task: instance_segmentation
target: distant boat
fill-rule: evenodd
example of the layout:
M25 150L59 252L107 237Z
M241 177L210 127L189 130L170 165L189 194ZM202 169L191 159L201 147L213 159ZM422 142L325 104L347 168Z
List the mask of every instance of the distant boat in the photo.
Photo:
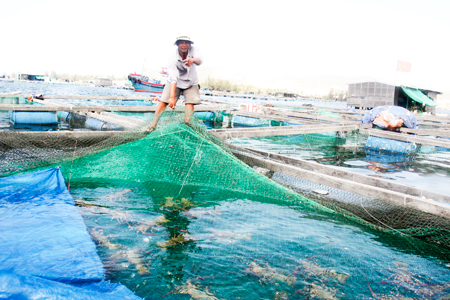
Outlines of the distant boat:
M167 73L164 67L162 73L161 71L162 79L163 80L159 80L149 79L149 77L134 73L128 75L128 78L131 82L135 90L135 91L142 92L158 93L162 93L163 89L164 89L164 85L162 82L165 78L163 77L167 76Z

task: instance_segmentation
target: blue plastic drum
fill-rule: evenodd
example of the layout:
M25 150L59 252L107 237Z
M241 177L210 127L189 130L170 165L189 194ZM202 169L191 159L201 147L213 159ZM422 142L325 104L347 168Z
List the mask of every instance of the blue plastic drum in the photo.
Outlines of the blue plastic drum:
M52 112L44 111L46 112L32 111L10 111L10 119L13 124L30 124L39 125L54 124L58 124L58 120L56 111Z
M407 142L399 141L372 136L368 138L366 144L366 148L370 149L379 150L398 153L410 154L415 152L417 148L416 144Z

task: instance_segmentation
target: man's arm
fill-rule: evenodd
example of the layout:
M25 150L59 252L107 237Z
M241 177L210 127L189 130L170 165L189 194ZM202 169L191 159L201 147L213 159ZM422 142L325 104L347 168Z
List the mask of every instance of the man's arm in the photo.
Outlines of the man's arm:
M203 63L203 57L201 53L198 48L194 47L190 49L193 51L189 53L193 56L192 58L188 58L184 60L183 61L187 67L189 67L194 63L199 66L200 65Z
M170 96L168 104L170 108L174 109L176 104L175 98L176 88L177 85L176 82L170 84Z
M194 62L196 65L200 65L201 63L201 59L198 57L194 57L196 58L188 58L184 60L183 61L187 67L190 67Z

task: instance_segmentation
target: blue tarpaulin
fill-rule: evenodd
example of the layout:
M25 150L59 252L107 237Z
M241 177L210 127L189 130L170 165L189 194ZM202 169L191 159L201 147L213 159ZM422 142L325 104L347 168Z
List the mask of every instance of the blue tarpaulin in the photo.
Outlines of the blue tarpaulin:
M412 129L418 129L419 127L416 117L412 113L406 109L402 107L396 106L389 106L379 106L372 109L365 114L361 120L363 124L369 124L373 122L376 125L382 128L384 128L383 124L378 124L374 122L375 118L381 115L382 112L385 111L392 114L399 119L403 119L405 126Z
M61 172L57 168L26 174L0 178L0 298L35 299L45 299L63 297L70 300L74 294L76 299L140 299L125 287L104 281L104 271L102 263L97 253L96 248L87 231L82 218L74 204L73 200L66 187Z

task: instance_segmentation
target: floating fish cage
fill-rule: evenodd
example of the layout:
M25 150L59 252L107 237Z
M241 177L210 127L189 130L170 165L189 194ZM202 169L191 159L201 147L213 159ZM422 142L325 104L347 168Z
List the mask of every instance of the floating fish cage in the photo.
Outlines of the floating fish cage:
M80 128L84 128L94 130L102 130L107 131L124 130L123 127L114 123L104 121L94 118L85 116L77 113L65 111L62 111L57 113L60 120L69 124L73 127Z
M283 123L278 121L272 120L255 118L237 115L235 115L232 120L233 126L234 127L238 126L251 127L262 127L275 126L279 126Z
M351 133L342 134L338 132L322 134L311 134L267 137L241 138L235 138L228 140L231 144L301 159L314 161L321 164L330 165L357 173L361 176L372 176L392 180L401 184L410 185L427 190L431 189L447 195L449 192L447 182L450 172L449 167L450 163L449 148L426 145L420 145L367 135L355 131Z
M0 104L8 104L17 105L17 110L10 110L0 111L0 128L9 130L11 129L26 130L32 130L36 131L53 129L53 128L57 127L58 123L56 112L40 111L32 111L20 110L20 105L26 104L27 105L40 105L35 103L31 102L24 98L19 96L14 97L0 97Z
M154 117L154 112L127 112L117 111L113 111L110 113L115 114L127 117L134 119L145 121L147 121Z
M16 97L12 96L7 96L9 97L0 97L0 104L19 104L19 98L17 95Z
M91 99L93 100L87 99L80 100L72 99L59 99L60 102L73 105L81 105L104 106L156 106L157 104L151 101L145 100L111 100Z
M27 137L4 138L5 147L0 165L0 212L5 217L0 220L3 239L0 243L0 278L9 284L7 290L0 288L2 295L51 298L60 297L103 299L316 299L362 299L413 298L438 299L449 294L450 250L450 219L425 213L411 207L395 205L384 200L361 196L277 172L258 172L235 157L223 143L206 131L203 125L186 125L182 114L167 111L155 132L147 134L138 129L119 134L108 140L86 140L86 146L43 133L41 140L22 148ZM354 132L345 135L329 133L267 138L254 138L252 146L298 146L305 152L313 146L326 157L330 157L325 150L341 148L345 145L357 145L359 152L345 155L377 155L366 144L369 137ZM43 147L39 142L53 145L58 142L61 148ZM67 122L69 114L61 113L59 117ZM211 122L212 115L204 113L204 118Z
M282 126L300 126L304 124L298 123L286 122L282 122Z
M46 111L20 111L20 105L17 110L9 110L9 116L10 122L15 125L54 125L58 123L56 112ZM0 101L1 104L25 104L40 105L21 97L10 97L8 101Z
M13 111L6 111L0 112L0 127L4 130L25 130L36 131L59 130L81 129L82 130L104 130L108 131L125 130L122 126L110 122L106 122L77 113L65 111L25 111L15 110Z
M323 149L329 149L330 151L334 150L337 146L345 144L346 138L341 136L341 134L336 132L329 132L327 133L305 134L282 136L247 138L231 139L231 143L239 145L239 144L243 143L262 150L273 149L274 146L278 146L281 152L278 153L285 153L282 148L290 149L307 150L311 151Z

